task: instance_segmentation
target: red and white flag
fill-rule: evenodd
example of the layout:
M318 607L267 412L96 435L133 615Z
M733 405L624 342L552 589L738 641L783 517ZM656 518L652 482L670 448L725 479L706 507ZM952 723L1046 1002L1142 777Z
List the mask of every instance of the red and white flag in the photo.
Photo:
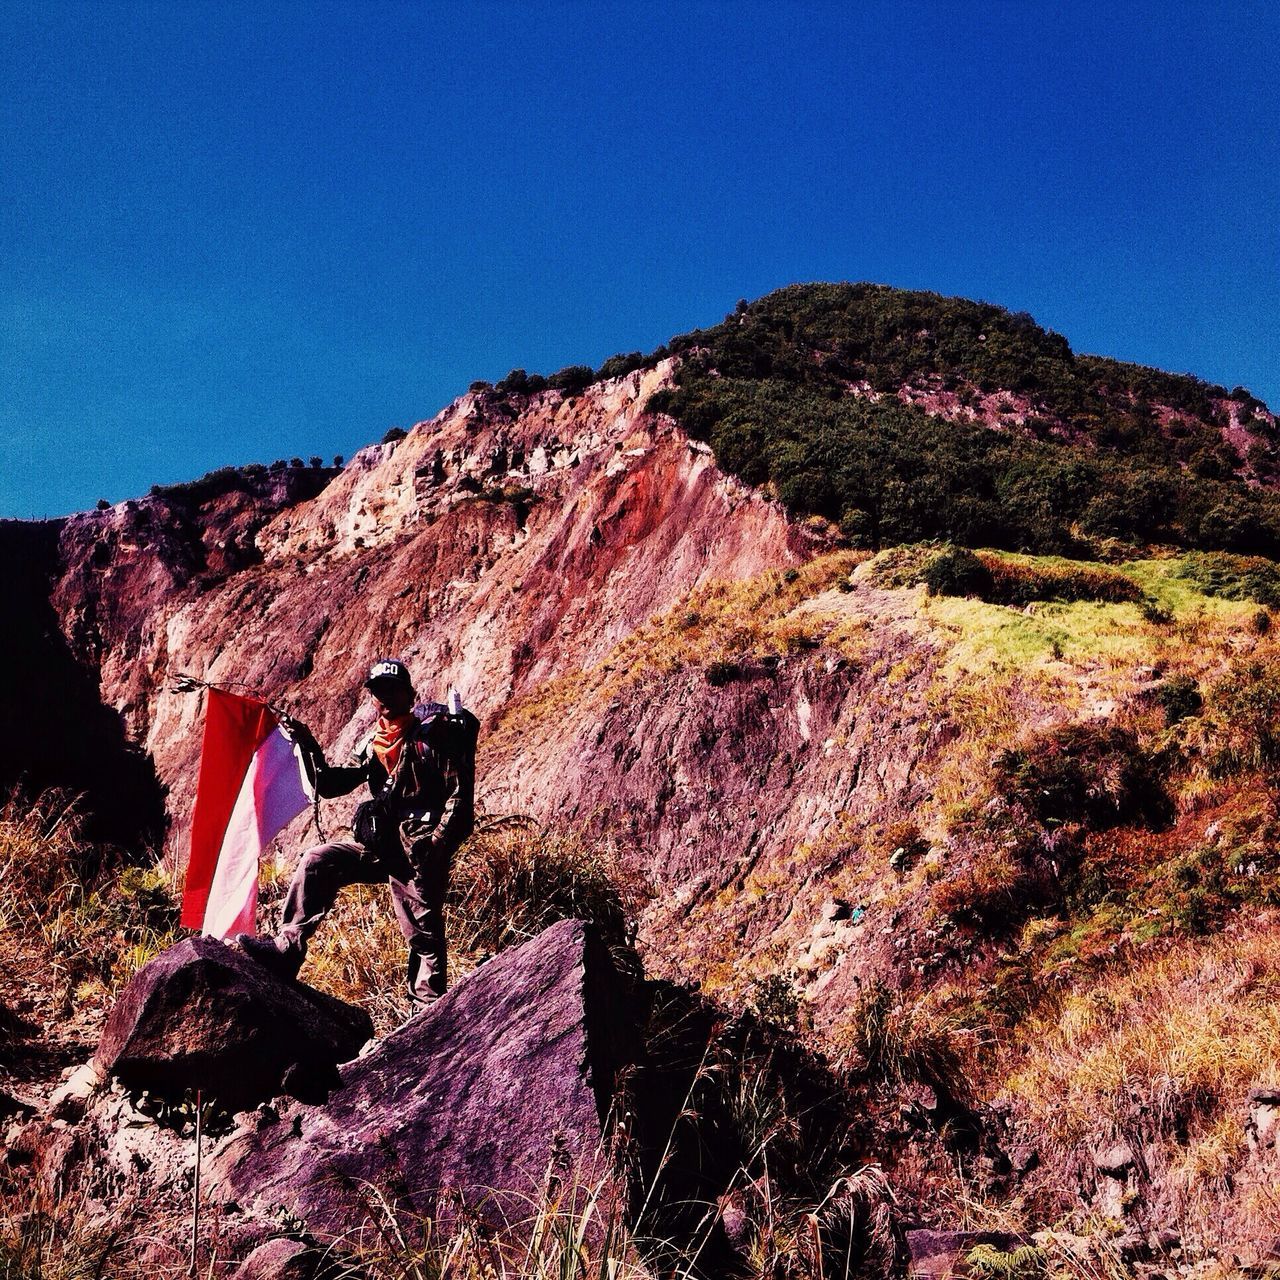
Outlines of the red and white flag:
M279 728L277 718L263 702L210 688L207 699L204 736L180 923L217 938L254 933L260 856L280 830L310 805L312 794L300 754Z

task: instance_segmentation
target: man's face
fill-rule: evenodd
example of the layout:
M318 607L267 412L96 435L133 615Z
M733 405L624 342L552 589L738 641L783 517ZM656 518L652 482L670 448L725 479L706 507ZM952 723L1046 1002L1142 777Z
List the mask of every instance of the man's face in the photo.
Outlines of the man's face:
M370 693L379 715L390 718L402 715L412 710L413 690L396 680L381 680L374 683L370 689Z

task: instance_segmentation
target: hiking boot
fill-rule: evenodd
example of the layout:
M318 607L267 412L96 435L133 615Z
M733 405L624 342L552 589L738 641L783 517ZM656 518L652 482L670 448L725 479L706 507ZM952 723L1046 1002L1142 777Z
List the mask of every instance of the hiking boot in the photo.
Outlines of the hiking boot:
M268 937L257 937L245 934L237 934L233 940L233 945L276 976L287 979L295 978L302 960L283 947L277 939Z

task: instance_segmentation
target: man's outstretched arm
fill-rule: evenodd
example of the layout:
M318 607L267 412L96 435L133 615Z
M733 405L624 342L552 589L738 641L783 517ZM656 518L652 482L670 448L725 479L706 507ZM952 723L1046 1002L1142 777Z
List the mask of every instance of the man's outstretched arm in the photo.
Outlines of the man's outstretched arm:
M367 762L352 766L331 766L326 762L323 750L308 727L293 718L283 718L281 722L281 729L285 736L299 748L310 780L318 796L328 799L347 794L366 781L368 770Z

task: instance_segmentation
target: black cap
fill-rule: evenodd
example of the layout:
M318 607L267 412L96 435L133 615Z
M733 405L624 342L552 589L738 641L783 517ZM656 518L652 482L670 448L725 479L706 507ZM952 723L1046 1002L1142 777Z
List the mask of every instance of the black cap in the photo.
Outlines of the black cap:
M412 680L407 667L403 662L395 659L383 659L374 663L370 668L364 687L372 689L379 682L393 682L401 684L412 691L413 687Z

